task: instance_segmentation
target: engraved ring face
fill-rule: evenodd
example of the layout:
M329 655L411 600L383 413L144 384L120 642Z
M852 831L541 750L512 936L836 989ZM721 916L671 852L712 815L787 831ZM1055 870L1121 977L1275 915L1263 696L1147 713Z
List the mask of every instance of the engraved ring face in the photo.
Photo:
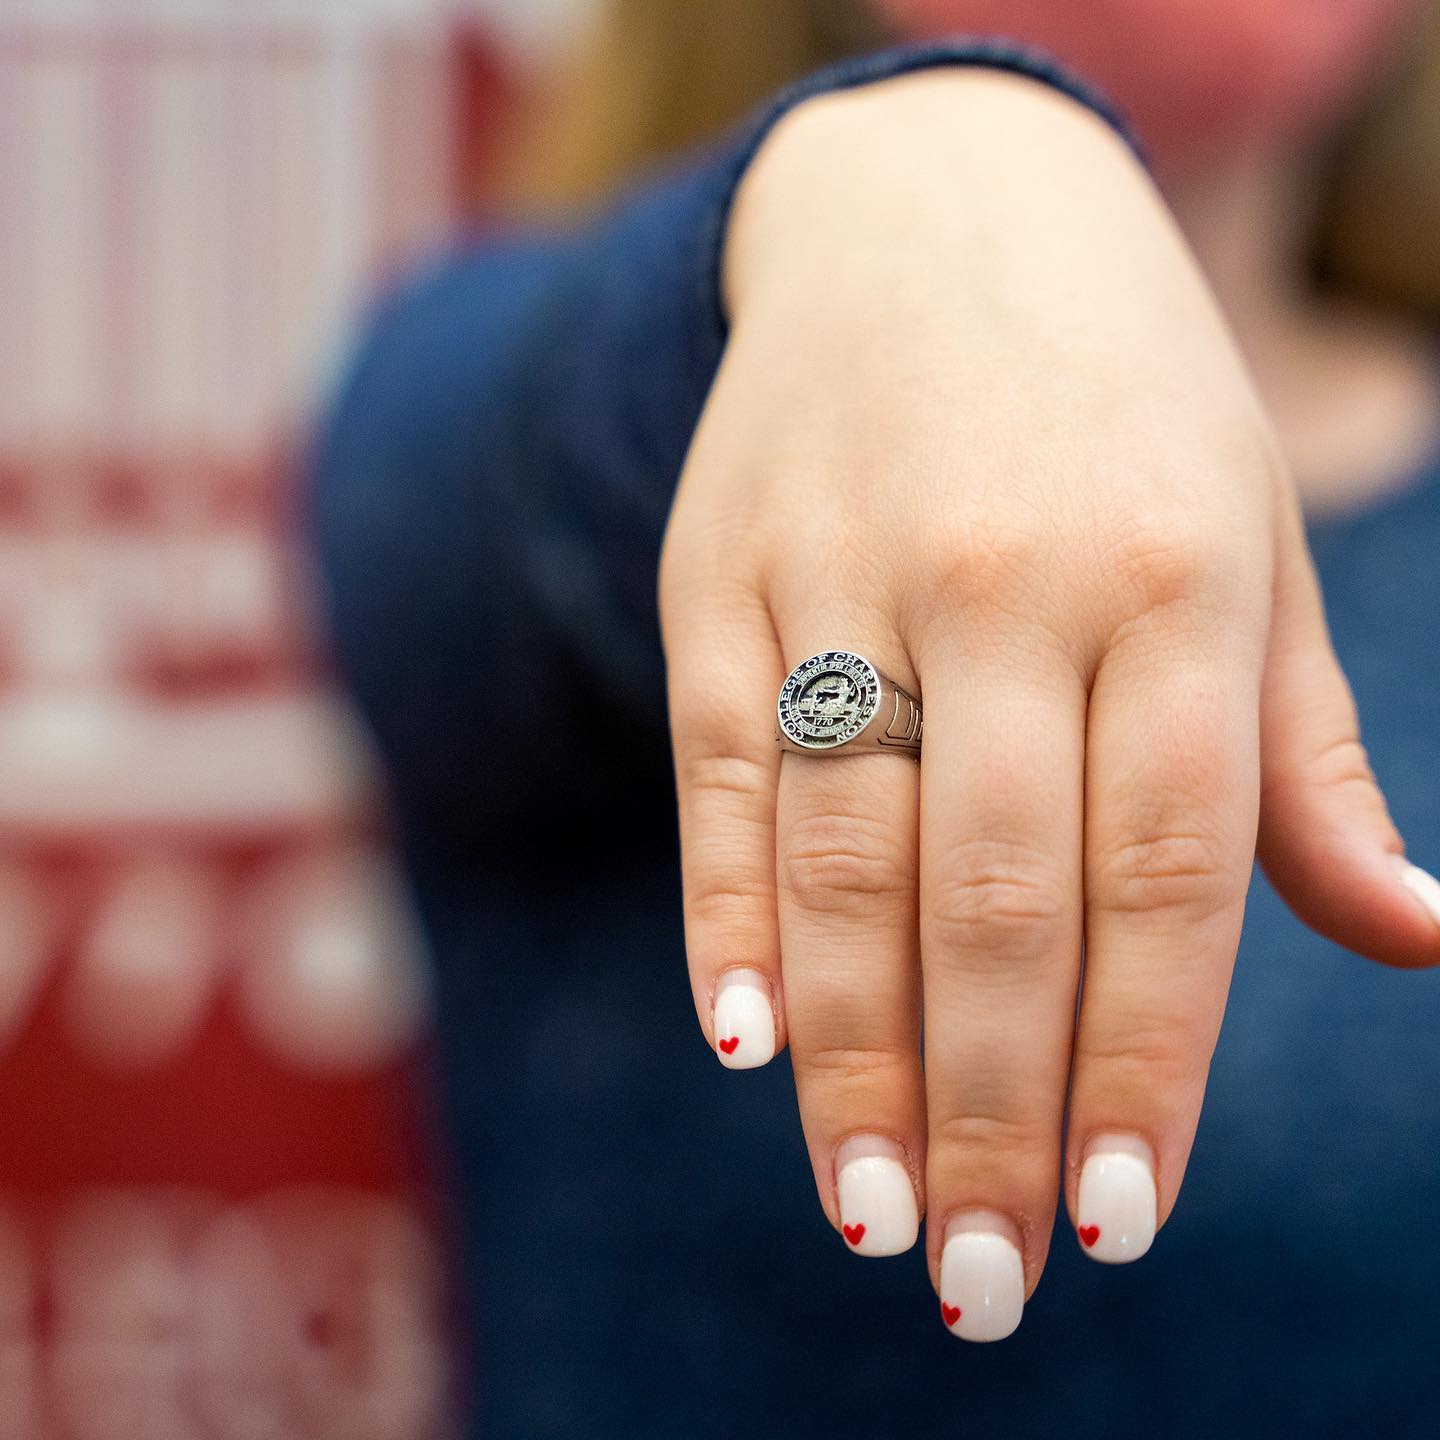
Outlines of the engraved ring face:
M817 751L832 750L859 735L873 718L880 701L880 679L874 667L865 659L850 652L834 650L814 655L793 670L781 689L777 710L780 729L793 744Z

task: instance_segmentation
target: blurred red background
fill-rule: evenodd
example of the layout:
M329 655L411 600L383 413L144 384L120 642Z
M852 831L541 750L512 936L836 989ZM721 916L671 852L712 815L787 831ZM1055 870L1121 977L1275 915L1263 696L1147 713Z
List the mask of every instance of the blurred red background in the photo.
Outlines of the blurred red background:
M357 311L391 266L449 232L478 189L506 103L505 58L484 21L440 3L10 0L0 10L0 1154L0 1434L7 1440L168 1440L185 1437L421 1439L446 1433L457 1390L447 1353L456 1307L447 1287L442 1158L427 1092L428 994L422 948L384 841L373 760L318 658L313 593L297 538L304 422L333 378Z

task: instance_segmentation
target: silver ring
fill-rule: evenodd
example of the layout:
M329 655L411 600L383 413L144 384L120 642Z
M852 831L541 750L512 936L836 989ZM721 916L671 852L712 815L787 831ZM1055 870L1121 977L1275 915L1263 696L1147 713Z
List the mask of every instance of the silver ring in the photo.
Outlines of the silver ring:
M922 708L917 700L857 653L829 649L807 658L790 673L781 689L777 705L777 740L784 749L805 754L870 751L897 751L919 757L923 724Z

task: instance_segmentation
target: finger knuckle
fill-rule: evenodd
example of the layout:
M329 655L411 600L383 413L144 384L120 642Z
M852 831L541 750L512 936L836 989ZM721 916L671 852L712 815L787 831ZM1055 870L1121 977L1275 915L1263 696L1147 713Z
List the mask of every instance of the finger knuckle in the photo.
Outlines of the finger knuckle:
M972 1154L979 1152L1004 1160L1031 1159L1053 1147L1056 1125L1055 1117L1050 1114L1027 1114L1019 1110L1008 1111L971 1106L939 1117L932 1121L930 1137L932 1148Z
M1139 1095L1173 1094L1182 1095L1203 1084L1215 1043L1215 1026L1197 1014L1157 1012L1139 1016L1117 1017L1102 1028L1082 1025L1076 1056L1077 1070L1084 1070L1106 1090Z
M1362 818L1374 827L1376 834L1390 837L1393 844L1401 840L1390 814L1365 748L1353 728L1330 742L1302 749L1296 754L1268 767L1264 777L1261 800L1262 815L1273 808L1277 812L1286 806L1287 794L1298 786L1313 787L1324 793L1358 819Z
M1105 911L1129 916L1156 912L1179 913L1195 921L1220 913L1238 899L1237 865L1215 836L1200 830L1164 830L1131 836L1096 857L1093 890L1096 903Z
M1219 525L1181 511L1127 515L1114 531L1103 559L1129 613L1142 614L1205 602L1206 606L1223 602L1240 588L1245 574L1240 549Z
M736 866L702 873L701 877L687 882L686 902L691 926L710 932L723 932L733 936L737 930L753 928L762 915L767 923L773 923L773 891L766 876L746 867Z
M1313 777L1315 782L1326 788L1343 789L1359 785L1369 788L1375 785L1375 777L1367 752L1356 731L1351 730L1331 742L1318 748L1304 765L1305 774Z
M867 1094L891 1089L897 1075L909 1076L916 1064L915 1052L904 1053L884 1046L859 1042L851 1044L830 1042L797 1047L795 1053L796 1064L808 1073L809 1078L830 1088L845 1091L862 1090Z
M853 816L826 814L804 818L791 829L780 870L786 893L804 908L827 912L852 912L876 908L877 902L900 902L912 894L915 884L914 867L901 840L887 823Z
M959 847L944 860L939 877L927 890L925 912L928 938L943 952L1012 955L1015 951L1042 953L1062 934L1068 910L1058 864L1027 849L986 840Z
M768 753L763 756L738 754L731 748L721 749L692 744L676 747L677 785L692 802L714 800L731 807L738 805L744 807L762 803L769 808L775 785L773 757Z
M680 752L677 761L684 842L683 867L687 920L694 933L750 934L758 924L773 925L774 905L773 831L773 779L767 764L734 754Z
M1036 593L1036 575L1043 572L1043 537L1038 528L1023 517L996 515L981 517L971 514L960 524L943 528L931 542L929 566L921 567L927 593L938 597L943 609L970 615L1019 609L1022 598Z

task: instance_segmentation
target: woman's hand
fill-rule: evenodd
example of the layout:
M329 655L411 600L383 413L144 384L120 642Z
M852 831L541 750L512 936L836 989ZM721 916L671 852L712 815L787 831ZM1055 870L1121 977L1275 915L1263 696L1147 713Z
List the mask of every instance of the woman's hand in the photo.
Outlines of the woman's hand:
M862 1255L908 1249L924 1208L944 1323L968 1339L1008 1335L1043 1267L1060 1183L1082 1244L1100 1260L1137 1259L1176 1202L1225 1001L1257 839L1271 878L1300 916L1341 943L1392 964L1440 962L1440 929L1367 769L1348 688L1332 655L1293 492L1242 363L1177 232L1137 163L1099 119L1041 85L993 72L932 71L802 105L768 138L737 198L726 257L732 339L686 467L666 541L660 583L680 802L689 964L701 1026L728 1066L761 1064L788 1039L818 1191L829 1220ZM794 664L828 647L859 651L925 703L923 761L883 754L783 755L773 739L776 693Z

